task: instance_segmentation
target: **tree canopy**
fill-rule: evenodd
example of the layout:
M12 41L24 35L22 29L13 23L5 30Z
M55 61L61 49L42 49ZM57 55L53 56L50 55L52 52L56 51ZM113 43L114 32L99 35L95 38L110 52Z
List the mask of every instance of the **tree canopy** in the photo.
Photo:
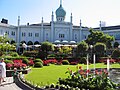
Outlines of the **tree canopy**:
M43 42L41 46L42 51L46 51L45 52L54 50L54 47L52 43L45 41L47 42Z
M101 31L96 30L96 32L94 29L90 29L89 32L91 33L87 36L89 37L85 40L89 45L94 45L98 42L99 42L103 43L107 45L107 47L111 47L109 46L112 41L114 41L114 37L107 34L105 34Z

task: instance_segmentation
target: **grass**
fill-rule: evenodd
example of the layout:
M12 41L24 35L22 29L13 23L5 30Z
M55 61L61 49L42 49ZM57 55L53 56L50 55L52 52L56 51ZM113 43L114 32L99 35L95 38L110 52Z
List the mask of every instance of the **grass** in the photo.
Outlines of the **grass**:
M45 66L42 68L32 68L31 72L29 74L25 75L25 79L32 82L33 83L40 84L38 85L42 86L48 85L54 83L56 84L57 83L59 78L66 78L68 75L64 73L68 70L66 69L69 68L74 71L76 70L76 66L78 65L51 65L49 66ZM102 63L98 63L97 65L96 63L96 68L107 68L105 67L107 66ZM120 64L114 64L110 65L110 67L115 68L120 68ZM78 66L82 66L83 69L86 69L87 66L83 64L79 64ZM90 63L89 68L93 68L94 67L92 63L91 65Z

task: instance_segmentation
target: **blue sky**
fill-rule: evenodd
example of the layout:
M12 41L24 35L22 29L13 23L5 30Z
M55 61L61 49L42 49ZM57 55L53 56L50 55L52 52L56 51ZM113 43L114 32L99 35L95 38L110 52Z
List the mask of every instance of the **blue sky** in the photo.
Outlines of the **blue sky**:
M99 25L99 21L104 21L106 22L106 26L120 25L120 4L120 0L62 0L63 8L64 8L66 12L66 16L65 21L70 21L70 16L72 12L73 18L73 24L75 25L79 25L80 18L82 20L82 24L83 26L94 27L98 27ZM36 23L40 23L42 17L44 18L44 22L50 22L51 18L52 11L54 12L54 16L56 10L59 6L60 4L60 0L0 0L0 20L3 18L5 18L9 20L9 24L16 25L17 25L17 17L20 16L21 18L21 24L23 25L28 23L29 22L31 24ZM54 18L54 20L56 20L56 15Z

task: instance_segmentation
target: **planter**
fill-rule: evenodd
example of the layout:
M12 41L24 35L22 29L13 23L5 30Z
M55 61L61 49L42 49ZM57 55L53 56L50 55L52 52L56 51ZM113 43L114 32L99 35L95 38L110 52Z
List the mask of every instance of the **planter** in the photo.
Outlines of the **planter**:
M17 70L18 72L22 72L22 74L28 74L31 70L31 68L27 68L29 69L21 70ZM13 72L15 71L13 70L6 70L6 77L11 77Z

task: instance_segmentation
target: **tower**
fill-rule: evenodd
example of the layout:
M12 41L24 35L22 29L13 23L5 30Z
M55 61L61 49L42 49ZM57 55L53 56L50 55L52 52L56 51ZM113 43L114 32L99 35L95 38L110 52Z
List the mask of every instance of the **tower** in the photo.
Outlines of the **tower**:
M51 21L51 30L50 34L51 38L51 42L54 42L54 15L52 10Z
M20 16L18 16L18 26L17 33L16 37L17 35L17 41L16 39L17 42L18 47L20 43L20 34L19 36L20 32Z
M56 18L58 22L63 22L65 18L66 14L66 12L62 6L62 0L60 0L60 5L58 9L56 11Z

